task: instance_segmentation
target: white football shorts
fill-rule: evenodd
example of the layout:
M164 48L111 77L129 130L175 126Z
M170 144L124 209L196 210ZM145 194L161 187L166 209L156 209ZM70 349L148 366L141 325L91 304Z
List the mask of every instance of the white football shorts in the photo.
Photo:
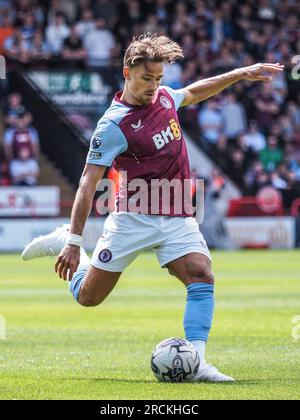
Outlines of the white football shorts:
M91 261L91 265L97 268L112 272L123 272L126 267L142 252L149 249L155 249L161 267L165 268L166 264L178 258L193 252L199 253L207 256L211 261L211 256L205 240L199 230L199 226L193 217L172 217L166 216L144 215L126 212L112 212L105 221L103 233L98 242Z

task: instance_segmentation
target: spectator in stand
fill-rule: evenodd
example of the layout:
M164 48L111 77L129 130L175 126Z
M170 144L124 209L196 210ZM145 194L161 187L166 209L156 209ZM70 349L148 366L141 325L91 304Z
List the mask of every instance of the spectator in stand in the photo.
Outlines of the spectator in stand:
M61 12L57 12L55 16L54 23L49 25L46 29L46 38L47 46L52 54L57 57L61 56L64 44L65 39L70 35L70 30L65 21L65 17Z
M293 124L296 128L300 129L300 106L298 105L294 102L290 101L287 106L288 114Z
M295 132L295 127L289 115L287 114L283 115L281 115L279 119L279 123L281 127L281 133L283 138L285 142L289 142L293 141Z
M294 192L294 196L293 199L295 199L300 198L300 182L297 178L297 176L295 172L293 171L288 171L287 182L288 180L288 188L289 188Z
M20 27L17 27L13 36L7 38L4 44L4 54L7 58L16 63L20 63L24 65L28 64L30 60L30 50L31 46L29 41L25 39L25 38Z
M33 61L37 61L49 58L49 54L43 39L42 31L38 27L34 13L32 11L25 14L23 14L22 22L11 37L7 37L4 46L4 52L7 57L15 62L20 62L23 64L29 64Z
M222 105L221 112L223 120L224 126L224 131L225 135L229 138L229 140L237 138L241 133L245 132L247 127L246 116L245 110L242 104L238 102L235 94L230 92L225 95L225 99Z
M268 138L268 143L267 147L260 152L259 156L261 163L262 161L263 166L266 171L271 172L275 170L281 164L283 160L283 154L282 150L278 145L278 138L272 135L271 134Z
M76 2L72 0L51 0L50 9L49 7L48 16L48 25L54 25L55 23L57 13L58 13L64 16L64 18L65 22L70 23L74 21L75 20L77 11Z
M284 41L282 43L281 41L278 47L278 50L276 51L276 55L279 61L284 64L288 66L291 62L290 58L291 58L292 53L292 49L290 44L288 42Z
M205 196L204 219L201 225L201 232L203 232L208 243L214 248L230 249L232 248L231 241L228 235L226 226L224 222L228 207L226 200L223 199L222 193L226 185L226 179L218 169L214 169L207 180L205 180Z
M94 7L94 11L96 19L100 18L104 19L107 25L107 28L112 31L116 25L118 13L118 1L104 0L96 0L95 3Z
M39 137L37 132L35 128L31 126L28 126L28 118L25 112L17 120L16 128L9 128L5 131L4 138L4 149L6 158L8 162L18 157L20 149L28 149L30 157L34 159L38 160L39 152Z
M294 159L291 160L289 164L289 169L296 174L296 177L297 181L300 181L300 150L299 150L294 158Z
M256 153L258 153L266 147L266 139L264 135L260 132L258 131L258 127L256 122L255 120L251 120L249 124L249 130L245 133L244 138L244 142L247 148L251 150Z
M292 170L291 167L292 162L294 161L298 154L298 150L292 142L284 145L284 150L283 148L284 155L284 159L283 163L287 170L290 169Z
M284 204L286 208L291 208L292 205L294 201L295 200L300 198L300 182L297 178L295 172L288 170L287 171L286 179L287 183L286 189L282 191L283 195Z
M244 188L244 179L243 179L246 168L246 157L244 151L238 148L239 149L233 149L232 152L232 158L230 164L228 168L229 172L236 183L240 188Z
M83 46L83 44L79 36L75 24L71 28L70 36L64 40L64 44L63 53L62 55L64 60L66 60L66 64L70 67L74 66L78 67L79 66L83 66L83 63L86 58L86 52Z
M32 120L32 115L28 112L26 112L25 108L22 103L22 97L19 93L13 92L15 93L11 93L8 97L6 108L4 111L5 117L5 124L8 126L12 127L16 127L17 125L17 120L22 116L26 114L27 116L27 124L30 124Z
M5 53L4 49L4 45L6 41L8 38L12 38L14 35L14 31L13 22L9 12L5 12L2 19L0 23L0 55L2 55Z
M70 24L74 23L76 18L78 4L77 6L77 0L76 1L72 0L61 0L61 6L62 10L66 17L67 18L66 21Z
M21 29L24 39L30 42L32 42L32 41L37 30L37 24L35 20L35 17L33 13L27 13L22 20Z
M233 38L234 33L234 29L232 21L226 20L224 19L222 9L216 9L212 19L208 26L209 35L212 40L212 51L216 52L220 51L223 43L226 38Z
M15 11L14 10L16 21L19 25L20 24L22 23L25 16L29 14L33 14L35 20L39 25L43 24L44 20L44 14L42 8L39 6L37 1L29 0L16 0L18 1L14 1Z
M158 20L158 22L162 25L166 26L168 20L169 14L169 7L168 7L170 4L168 0L157 0L155 5L155 9L154 11Z
M270 175L268 172L264 171L260 172L262 173L259 173L255 180L253 187L253 195L256 195L258 191L262 188L273 185L271 184L271 180Z
M269 0L260 0L257 12L258 19L272 21L275 19L275 13L274 9L270 3Z
M278 120L276 120L273 124L270 131L270 134L278 138L278 139L283 140L282 138L283 136L283 130Z
M119 31L120 35L126 39L130 38L132 34L132 28L137 25L141 24L143 20L143 13L141 7L141 3L136 0L127 0L129 1L124 1L119 4L119 14L120 18L119 25Z
M77 0L77 9L76 13L75 22L79 22L82 17L83 13L83 11L88 9L91 10L92 10L92 0Z
M245 136L242 134L237 138L235 142L233 142L233 147L230 147L234 150L235 146L236 147L241 150L244 154L244 164L245 170L251 165L253 161L257 156L257 154L251 149L247 147L245 140Z
M196 168L191 168L190 176L191 178L191 189L192 199L192 203L194 207L196 206L197 190L197 180L202 180L203 178L198 172Z
M165 68L164 75L162 82L162 84L170 87L174 89L179 89L183 87L181 79L182 79L182 66L178 63L177 62L173 64L166 63L164 67Z
M181 41L181 46L184 52L185 58L185 60L190 61L188 60L193 60L196 54L196 46L194 38L192 34L187 33L183 35Z
M236 65L235 59L228 47L224 47L220 52L214 62L214 66L216 67L217 71L221 73L223 72L230 71L233 67L237 66Z
M202 131L202 134L205 140L210 143L215 144L217 143L220 135L223 130L223 121L222 116L218 109L218 105L215 99L210 99L206 104L200 111L198 115L198 122L200 127Z
M31 157L30 150L26 147L21 147L18 151L15 159L12 160L9 165L10 174L12 182L12 185L17 186L34 186L37 184L37 180L39 173L39 167L37 161Z
M227 172L228 168L230 165L230 163L227 155L228 153L229 148L228 144L228 140L224 133L221 133L217 143L216 146L216 151L217 155L216 160L217 163L224 172Z
M181 86L186 86L192 83L192 81L196 79L197 75L197 63L194 61L188 61L186 64L185 68L183 70L180 70L181 76L180 80ZM182 69L182 66L181 66L177 63L180 67L180 69ZM178 68L177 73L179 73L179 69Z
M215 167L212 171L210 178L210 182L213 193L215 197L219 197L219 196L221 192L225 187L226 183L226 180L220 170L216 168Z
M273 92L271 83L264 83L261 87L261 92L256 95L254 104L256 109L256 120L260 128L264 133L268 133L270 130L275 117L277 117L279 113L279 107L277 103Z
M84 9L82 12L81 18L80 19L76 25L76 28L79 35L82 40L86 40L85 39L89 32L95 30L96 24L95 25L94 15L92 9Z
M258 179L259 175L263 173L264 169L262 163L258 160L257 159L247 171L245 174L244 178L245 186L247 190L247 194L254 195L255 195L257 191L256 188L256 180Z
M87 62L89 67L92 68L106 67L110 64L110 60L112 55L112 51L115 46L114 38L111 32L107 29L105 21L103 18L98 18L96 21L96 25L95 29L90 31L85 38L84 42L87 53Z
M178 21L184 24L187 24L192 23L188 13L188 4L184 3L186 2L178 1L180 2L175 2L173 9L173 19L174 21ZM189 31L185 31L185 33L189 33Z
M13 0L0 0L0 22L1 20L1 13L6 13L8 9L11 9L13 4Z
M56 23L55 22L56 14L59 13L64 15L65 21L67 21L67 15L65 14L63 10L62 1L60 0L51 0L50 3L48 10L47 17L47 21L48 25L52 25Z
M155 33L163 31L159 24L158 19L155 14L151 14L147 17L146 21L143 26L143 32L148 33Z
M279 106L283 104L285 102L287 94L287 85L286 78L285 74L279 74L281 75L276 75L271 82L272 90L275 100ZM276 62L276 58L274 53L269 52L266 56L265 61L268 62Z
M41 30L37 30L35 34L33 39L32 44L30 51L30 56L32 61L39 62L46 60L48 60L51 56L50 52L44 40L42 31Z
M286 179L283 177L282 177L280 173L276 171L274 171L271 175L271 182L272 186L278 190L284 190L286 189L288 185Z

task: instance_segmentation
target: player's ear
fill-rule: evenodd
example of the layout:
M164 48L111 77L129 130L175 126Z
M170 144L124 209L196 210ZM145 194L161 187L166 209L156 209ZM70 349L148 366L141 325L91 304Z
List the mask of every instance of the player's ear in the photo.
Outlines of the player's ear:
M124 67L123 70L123 75L126 80L129 80L130 79L129 74L129 67Z

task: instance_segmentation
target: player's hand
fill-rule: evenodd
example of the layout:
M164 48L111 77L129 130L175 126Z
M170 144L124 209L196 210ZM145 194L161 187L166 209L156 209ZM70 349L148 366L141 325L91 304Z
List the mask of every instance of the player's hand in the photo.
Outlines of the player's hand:
M268 82L272 81L274 75L276 75L284 70L284 66L279 63L274 64L270 63L259 63L254 65L246 67L241 68L241 75L242 79L252 81L263 81Z
M80 247L72 245L66 245L61 252L57 259L55 266L55 272L59 274L59 277L65 280L71 280L79 265L80 261Z

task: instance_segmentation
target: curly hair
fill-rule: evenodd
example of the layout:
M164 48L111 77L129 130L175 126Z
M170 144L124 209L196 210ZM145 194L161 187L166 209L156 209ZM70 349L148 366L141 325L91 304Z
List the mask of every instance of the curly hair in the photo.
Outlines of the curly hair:
M172 63L185 56L179 44L164 35L147 33L133 39L125 52L124 61L124 67L133 67L146 62L165 62Z

